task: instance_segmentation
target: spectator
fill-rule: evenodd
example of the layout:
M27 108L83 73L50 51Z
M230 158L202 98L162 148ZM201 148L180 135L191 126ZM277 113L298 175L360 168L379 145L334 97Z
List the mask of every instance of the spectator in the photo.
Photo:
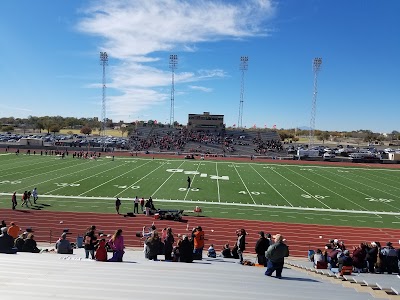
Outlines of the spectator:
M237 233L238 237L237 244L238 249L237 251L239 258L239 263L243 264L243 253L245 250L246 241L245 240L246 232L244 229L240 229L239 233L238 231Z
M345 250L344 249L343 254L338 260L338 268L339 272L341 272L343 267L346 266L353 266L353 260L350 256L349 250Z
M177 245L173 248L172 255L172 261L175 262L179 262L180 260L180 247L182 243L182 241L183 240L179 239L176 244Z
M150 237L146 240L145 245L146 243L146 249L147 255L146 255L149 260L153 260L155 261L157 260L157 256L159 252L160 246L160 240L159 235L157 231L153 231Z
M39 253L40 251L41 250L37 248L37 244L35 240L34 241L34 237L33 233L30 233L28 234L23 246L23 252Z
M124 243L124 239L122 235L122 229L118 229L111 238L108 243L112 249L113 251L113 257L107 261L114 262L121 262L123 261L124 249L125 248Z
M172 255L173 245L175 241L173 235L172 230L169 226L166 230L166 236L164 239L164 246L165 260L170 261L172 260Z
M274 271L276 271L276 277L280 279L281 277L282 279L282 273L284 262L284 258L288 256L289 256L289 251L288 247L283 241L283 237L281 234L277 234L274 238L275 242L273 245L270 245L266 253L266 257L268 260L267 265L267 269L264 275L271 276Z
M232 257L232 258L237 259L239 259L238 248L237 241L232 249L232 253L231 251Z
M255 251L257 255L257 260L259 265L266 265L266 260L265 253L267 250L269 246L269 240L265 238L265 235L263 231L260 231L259 234L259 238L255 246Z
M92 225L85 234L84 241L84 246L86 258L87 259L89 258L89 254L91 255L91 259L95 259L95 255L94 254L95 250L95 246L97 242L96 231L96 226L94 225Z
M98 243L98 246L95 253L95 257L97 261L107 261L107 253L105 237L107 237L103 234L101 234L100 237L100 239Z
M203 252L205 236L204 231L203 231L201 226L197 226L199 227L194 228L192 232L192 236L194 240L194 253L196 258L194 259L198 259L201 260L202 258L202 252Z
M16 238L14 242L14 246L16 247L18 251L23 251L23 247L25 242L25 240L28 234L28 232L25 232L23 233Z
M398 265L397 252L395 248L393 247L391 242L386 242L386 247L382 248L381 252L385 267L388 274L392 274L393 272L398 273Z
M313 258L314 264L314 266L317 266L317 263L320 262L325 262L325 258L321 250L322 249L317 249L316 253L315 253Z
M183 235L182 240L180 247L180 262L184 262L189 263L193 262L193 247L191 243L186 235Z
M376 242L372 242L369 246L367 250L367 253L366 258L368 265L368 269L369 273L375 273L375 265L377 261L378 251L377 245Z
M359 272L366 268L366 254L367 256L366 248L367 248L365 244L363 243L361 243L359 247L355 247L355 248L352 255L353 261L353 265L357 272L358 271Z
M8 234L7 231L7 227L3 227L1 228L0 243L0 253L13 254L14 254L18 251L16 250L18 249L14 248L14 241L13 237Z
M214 245L213 244L209 244L211 245L209 246L207 256L212 258L216 258L216 252L214 248Z
M73 250L70 242L66 238L68 233L64 232L56 243L55 247L57 251L58 254L73 254Z
M229 244L225 244L223 247L222 251L221 252L221 256L224 258L232 258L232 255L231 250Z
M9 229L8 227L8 232L7 232L14 240L18 237L19 233L21 230L21 228L14 223L16 222L11 222L10 225Z

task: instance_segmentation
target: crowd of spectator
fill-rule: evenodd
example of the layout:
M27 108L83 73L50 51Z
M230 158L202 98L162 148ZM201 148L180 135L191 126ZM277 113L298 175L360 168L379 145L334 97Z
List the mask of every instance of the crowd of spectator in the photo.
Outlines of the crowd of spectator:
M268 152L279 152L283 150L283 146L281 141L279 140L269 140L265 141L260 138L254 138L252 142L257 147L253 150L257 153L261 155L265 155Z
M387 272L388 274L397 273L399 272L400 249L394 249L392 242L387 242L383 247L379 241L368 243L362 243L352 249L346 249L344 242L337 239L334 239L325 245L324 250L318 249L315 254L311 254L310 258L314 263L317 268L328 268L336 272L336 271L341 272L344 267L352 267L352 270L356 272L381 273Z

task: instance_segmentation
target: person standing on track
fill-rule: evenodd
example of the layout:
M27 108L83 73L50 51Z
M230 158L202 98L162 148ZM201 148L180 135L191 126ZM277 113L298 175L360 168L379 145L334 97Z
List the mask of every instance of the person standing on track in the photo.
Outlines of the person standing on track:
M191 183L191 177L190 179L189 175L187 179L188 185L187 189L190 189Z
M12 196L12 210L16 210L15 209L17 205L16 192L14 192Z
M121 205L121 202L119 198L117 196L115 204L117 213L119 215L120 214L119 210Z
M134 213L140 214L139 213L138 209L139 205L139 199L137 195L134 200Z

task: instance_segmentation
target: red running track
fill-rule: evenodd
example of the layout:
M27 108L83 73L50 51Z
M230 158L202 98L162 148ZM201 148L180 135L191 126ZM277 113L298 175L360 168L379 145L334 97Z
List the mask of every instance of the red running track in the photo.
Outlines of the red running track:
M396 244L400 239L400 230L383 228L379 229L373 228L356 228L348 226L334 226L299 224L243 220L237 220L189 216L185 216L183 222L178 222L163 220L157 220L140 214L134 217L123 217L122 215L110 214L38 211L30 210L18 210L0 209L0 219L4 219L8 224L13 221L24 230L31 227L34 231L35 239L39 242L49 242L54 243L66 228L71 234L71 241L75 239L77 235L83 235L88 226L96 225L98 230L110 235L117 229L122 228L126 245L130 247L140 247L144 244L142 239L136 237L136 233L142 230L143 226L150 226L154 222L158 230L170 226L175 234L190 234L193 227L201 225L206 235L206 249L212 242L218 252L225 243L234 244L236 240L235 231L240 228L244 228L248 234L246 238L247 246L246 252L254 253L254 247L257 240L259 231L272 234L281 233L290 247L290 256L306 257L308 249L323 248L329 239L336 238L345 242L346 247L350 249L362 242L378 241L384 243L390 241Z

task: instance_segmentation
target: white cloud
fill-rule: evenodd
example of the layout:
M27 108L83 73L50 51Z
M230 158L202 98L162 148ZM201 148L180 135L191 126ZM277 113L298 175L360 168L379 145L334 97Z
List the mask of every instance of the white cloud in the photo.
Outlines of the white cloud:
M274 15L275 9L272 0L215 1L199 0L195 1L173 0L154 0L150 1L134 0L103 0L95 2L83 11L85 15L77 26L78 30L88 34L101 37L104 42L100 47L99 51L107 51L111 58L119 60L119 64L113 63L111 68L107 86L118 90L121 96L108 97L110 109L107 113L114 114L128 115L161 103L169 98L169 93L166 88L171 85L171 74L167 68L160 69L157 63L160 59L157 55L164 52L170 53L174 51L197 52L200 42L210 42L231 39L238 39L268 34L268 30L262 27L263 22ZM193 72L176 72L175 79L176 83L194 82L206 79L227 77L226 72L222 70L201 70ZM206 88L196 87L204 92Z
M195 90L197 90L205 92L212 92L213 90L212 88L202 87L204 86L189 85L189 88Z

